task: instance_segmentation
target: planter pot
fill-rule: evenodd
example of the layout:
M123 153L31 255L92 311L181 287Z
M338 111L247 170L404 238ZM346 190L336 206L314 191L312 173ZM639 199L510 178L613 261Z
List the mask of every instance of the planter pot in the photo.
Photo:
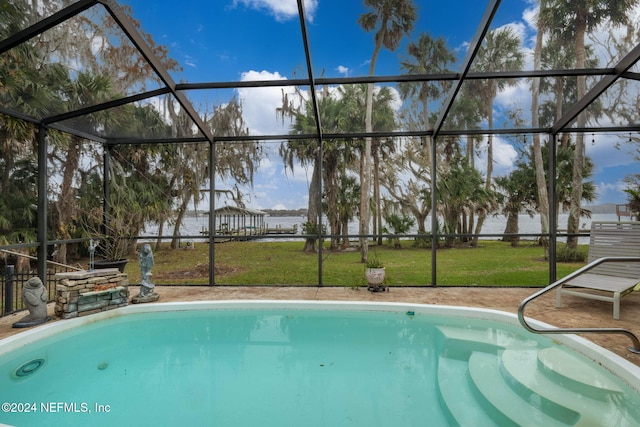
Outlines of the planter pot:
M120 259L118 260L111 261L107 260L99 260L94 262L94 268L96 269L117 268L122 274L129 259Z
M380 285L383 283L385 275L385 267L379 268L366 268L365 272L365 276L369 285Z
M385 277L385 267L379 268L365 268L365 275L368 285L368 290L374 292L386 291L386 288L383 284Z

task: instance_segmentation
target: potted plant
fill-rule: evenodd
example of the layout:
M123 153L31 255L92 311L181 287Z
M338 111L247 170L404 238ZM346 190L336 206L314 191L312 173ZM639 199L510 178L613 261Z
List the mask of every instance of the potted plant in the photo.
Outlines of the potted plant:
M365 271L365 275L368 285L368 290L374 292L385 291L386 287L383 285L385 277L385 269L383 263L379 259L376 252L374 252L373 256L370 256L367 261Z
M119 162L110 162L108 201L97 195L104 194L103 178L97 169L87 176L86 180L79 190L78 223L84 238L93 240L95 247L94 253L95 259L94 268L109 268L116 267L123 271L129 256L135 253L137 237L154 211L150 201L155 195L141 192L139 183L130 171L125 171Z
M87 230L87 234L90 239L89 247L92 263L89 268L103 269L104 268L118 268L122 273L128 261L128 256L131 250L132 245L135 244L135 240L128 227L124 226L117 221L111 222L106 226L94 223L95 227L91 230Z
M135 246L137 231L124 208L117 207L111 210L108 222L104 221L101 207L84 211L81 222L84 237L89 238L89 249L91 262L89 268L101 269L106 268L118 268L122 273L128 261L128 257Z

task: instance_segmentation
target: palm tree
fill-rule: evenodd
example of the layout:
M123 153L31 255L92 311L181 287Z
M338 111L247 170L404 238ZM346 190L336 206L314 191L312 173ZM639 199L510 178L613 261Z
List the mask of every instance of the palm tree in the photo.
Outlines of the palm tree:
M321 190L321 174L319 146L315 141L292 139L281 144L279 148L279 154L282 158L285 166L285 171L288 168L292 173L297 162L303 167L312 167L312 177L309 186L309 192L307 216L307 226L302 229L307 234L317 234L319 225L318 220L321 210L318 196ZM279 110L282 117L289 116L295 118L291 133L302 133L310 124L306 121L308 117L304 114L300 112L300 107L294 107L290 104L287 96L283 92L283 101L284 107ZM305 241L303 251L309 253L316 252L316 239L312 237L308 237Z
M359 17L358 22L366 32L375 31L374 40L374 48L369 67L369 75L374 75L377 59L382 46L392 51L397 48L403 36L411 31L417 16L415 7L412 0L364 0L365 6L372 10ZM371 171L370 160L372 149L372 143L371 138L365 138L365 144L361 162L361 178L360 223L359 232L360 236L361 262L366 263L368 258L368 242L370 215L369 203ZM373 95L374 89L373 84L368 84L365 121L365 132L372 132L373 126Z
M280 153L289 169L293 170L294 161L299 161L304 165L313 165L314 171L311 179L308 217L309 229L316 229L318 208L315 201L320 191L320 182L324 183L323 189L324 207L331 231L331 249L338 249L341 230L341 216L338 209L341 192L341 182L347 174L347 170L354 164L356 145L350 140L338 138L324 140L322 155L322 174L318 173L320 161L317 144L313 141L291 140L280 146ZM340 86L334 90L323 89L319 94L318 101L323 131L327 133L342 133L357 132L364 121L364 108L366 96L366 84ZM394 113L390 105L393 100L391 91L387 88L376 91L373 101L376 110L373 120L375 130L392 129L395 125ZM313 132L316 126L310 101L299 93L303 107L283 108L279 109L279 114L292 115L294 119L291 134L301 134ZM387 140L376 140L380 147L378 152L385 153ZM315 250L313 239L309 238L305 245L306 251ZM287 97L286 105L292 106Z
M571 145L567 147L561 146L556 146L557 154L556 185L555 192L557 196L559 206L557 207L555 222L558 223L558 216L560 211L567 211L570 206L570 201L572 189L573 148ZM529 163L519 162L517 171L524 170L523 174L518 176L518 180L513 183L519 185L513 187L513 192L518 191L523 196L529 197L535 196L532 203L538 212L540 208L539 192L531 193L532 189L536 188L536 169L535 160L533 154L534 149L532 146L531 151L528 155L529 159ZM595 195L595 187L592 182L586 181L583 187L582 199L588 201L594 200ZM548 159L549 147L555 145L549 142L541 147L541 156L543 160L543 169L548 171ZM592 174L594 164L586 157L585 167L582 173L585 178L589 178ZM581 216L588 216L590 212L583 210Z
M574 37L573 45L575 46L575 67L580 70L586 67L586 51L585 40L587 33L595 29L603 23L607 21L612 25L628 24L629 20L628 13L640 2L636 0L567 0L565 1L556 1L543 11L547 16L548 22L553 23L555 28L563 28L568 27L572 30ZM580 227L579 223L581 212L581 201L583 193L583 178L582 173L585 162L584 153L585 149L583 133L576 134L572 179L572 189L568 223L568 235L567 244L570 249L575 249L578 244L578 237L570 234L577 234ZM576 93L578 101L586 95L586 76L582 75L576 77ZM583 112L577 116L576 127L584 128L587 121L587 115Z
M444 220L443 229L446 234L445 243L447 247L453 246L456 240L453 235L460 232L460 222L464 211L483 205L492 197L484 186L481 174L477 169L471 166L466 158L455 152L451 157L447 169L440 172L436 190L437 198Z
M473 66L475 71L515 71L523 68L524 55L520 49L520 40L510 27L503 28L491 31L487 34L483 44L480 48ZM507 87L515 84L515 80L505 79L490 79L479 81L473 85L483 101L484 109L483 113L488 120L488 128L493 130L493 103L498 93ZM493 135L489 134L487 138L487 168L485 180L485 186L487 191L491 190L493 169ZM486 214L481 214L478 219L473 244L477 244L478 235L480 234Z
M322 153L318 153L320 146L314 141L293 139L281 145L280 153L289 169L293 170L295 160L299 161L303 165L313 165L312 178L309 191L308 231L314 230L318 231L317 219L321 208L317 202L321 190L322 182L324 182L324 195L326 200L327 214L332 236L331 243L332 249L336 249L338 245L339 218L337 210L338 188L338 174L341 169L341 157L347 144L342 140L325 140ZM341 102L334 98L329 91L323 91L318 98L318 105L324 132L337 132L339 127L339 120L348 120L337 112L341 109ZM303 109L297 109L292 113L295 119L291 130L291 134L306 134L316 127L311 100L305 100ZM315 252L315 238L308 238L305 243L304 252ZM320 159L323 166L321 171L320 164Z
M572 199L574 190L573 187L573 172L575 159L574 152L575 148L571 144L566 147L557 147L557 164L559 165L556 172L556 197L559 205L556 211L556 222L557 224L559 212L562 211L566 212L571 209ZM596 189L594 183L588 180L593 174L594 165L589 157L585 157L583 163L583 168L581 174L583 182L582 187L581 200L592 201L595 197ZM581 208L580 217L590 217L590 212ZM548 152L548 147L545 151Z
M59 171L62 176L59 193L57 199L51 203L52 227L56 234L56 239L63 240L70 239L73 232L72 224L76 216L75 212L77 208L75 185L86 140L77 136L70 136L59 139L57 144L52 144L53 150L51 156L54 161L59 164ZM69 79L63 86L67 109L77 109L92 105L108 100L113 94L110 78L106 76L94 75L88 72L79 72L76 80ZM87 124L94 128L107 125L109 120L115 120L117 116L112 114L99 114L91 116ZM58 262L67 263L67 244L59 244L57 251Z
M406 50L411 58L401 61L401 68L409 74L433 74L450 72L448 65L455 61L455 55L447 48L445 40L441 36L434 40L428 33L423 33L417 41L409 44ZM426 81L421 82L401 83L399 88L403 101L409 98L416 99L421 105L424 129L430 129L429 110L429 101L439 98L447 86L441 82L437 83ZM424 138L423 145L425 155L426 165L430 165L431 147L431 138Z
M541 230L542 235L540 239L541 244L544 249L544 257L548 260L548 246L549 220L549 197L547 187L546 180L540 135L536 133L532 136L533 163L534 162L536 186L537 192L538 208L540 216ZM534 50L534 62L533 67L535 71L541 69L543 42L543 37L544 33L548 28L541 16L541 11L547 8L547 0L540 0L537 22L536 44ZM533 128L539 127L539 116L540 78L533 78L531 86L532 97L531 108L531 124Z
M536 199L535 186L532 185L530 171L528 165L522 162L518 162L516 169L512 171L509 175L496 178L496 183L504 192L503 196L502 213L507 217L507 221L504 232L503 240L510 241L512 246L517 246L519 242L519 214L524 211L532 218L535 212Z
M375 217L373 231L374 236L377 235L378 244L382 245L382 214L380 180L380 168L381 158L386 159L396 147L392 138L372 138L373 176L373 184ZM388 87L384 87L377 91L373 99L374 110L373 125L373 130L378 131L387 131L395 129L396 125L395 114L391 106L393 99L393 94Z
M36 240L36 212L35 208L37 200L37 165L32 158L17 160L7 175L7 179L0 187L2 194L8 194L12 196L0 198L0 244L7 244Z
M347 175L342 173L339 179L339 190L338 205L337 205L340 224L340 235L342 235L342 248L344 249L348 247L350 242L347 236L349 233L348 226L349 224L357 214L358 205L360 190L356 177Z
M447 123L450 128L471 129L480 129L482 118L482 101L473 91L471 85L464 85L460 95L453 104ZM478 135L466 135L463 141L455 141L455 143L464 143L464 155L469 166L475 169L475 147L482 142L482 137ZM474 228L475 220L475 212L471 210L462 211L461 232L466 235L471 234ZM441 148L439 148L439 155L443 160L441 167L446 171L449 166L451 157L451 151L454 141L450 141ZM467 237L462 238L466 241L470 239Z

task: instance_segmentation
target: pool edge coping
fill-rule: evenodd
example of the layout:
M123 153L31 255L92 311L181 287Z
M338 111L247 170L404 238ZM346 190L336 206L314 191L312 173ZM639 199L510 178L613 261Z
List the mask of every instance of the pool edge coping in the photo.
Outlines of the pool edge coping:
M325 300L239 300L219 300L136 304L86 316L52 322L0 339L0 357L4 354L22 347L57 332L63 332L77 327L128 314L174 311L251 308L300 309L313 307L318 310L329 310L392 311L398 312L410 310L416 313L436 315L441 314L461 318L470 318L494 321L521 328L516 314L499 310L461 306L392 302L343 301ZM640 394L640 367L607 349L577 335L571 334L558 334L552 339L599 364ZM552 325L527 317L529 324L539 328L554 328Z

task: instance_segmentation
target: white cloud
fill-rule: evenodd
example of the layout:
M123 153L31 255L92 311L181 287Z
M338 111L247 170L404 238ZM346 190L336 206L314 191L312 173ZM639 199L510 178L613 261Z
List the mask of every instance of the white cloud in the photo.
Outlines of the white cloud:
M522 118L526 123L530 123L531 113L531 98L530 83L525 79L518 80L516 85L507 87L502 91L498 93L494 101L494 127L498 128L503 127L503 124L498 122L498 120L504 120L504 117L500 116L496 110L497 109L503 109L506 111L514 111L518 108Z
M186 65L190 67L197 68L197 60L193 58L193 57L189 55L185 55L184 60L185 65Z
M630 154L628 146L622 149L616 148L616 144L625 144L626 141L622 140L623 136L619 136L603 134L594 134L592 135L585 135L585 145L586 153L594 163L595 167L594 173L599 173L604 169L610 167L623 166L632 164L636 162L635 158Z
M341 65L339 65L336 69L338 72L339 73L345 76L349 76L349 68Z
M297 0L234 0L233 5L236 6L240 4L253 9L265 11L274 16L277 21L285 21L290 19L297 18L298 14ZM309 21L313 21L313 18L318 7L318 0L305 0L304 3L305 15Z
M614 201L619 203L623 203L626 199L623 190L628 187L622 180L618 180L617 182L611 183L600 182L596 183L596 191L597 199L593 204L597 205L598 204L610 202Z
M519 155L510 143L499 137L494 137L494 158L496 174L499 175L510 172L513 169L515 161L518 159Z
M288 133L289 121L285 119L284 125L281 118L276 117L276 109L282 105L282 90L286 92L291 90L289 87L276 87L244 88L236 89L243 108L243 115L252 135L284 134ZM241 81L272 80L286 80L286 77L281 76L278 72L260 71L260 72L252 70L241 74Z
M307 183L300 180L290 180L282 177L282 167L277 167L277 172L271 177L263 177L261 174L255 186L251 189L244 189L243 191L247 196L248 207L259 209L294 209L307 207L308 193ZM303 173L296 173L295 177L304 177Z
M294 164L293 172L292 170L283 168L280 172L281 178L291 182L302 183L308 186L310 182L313 171L313 166L303 166L299 164Z
M393 102L392 100L391 105L392 109L396 112L399 112L402 106L402 100L399 92L395 86L393 86L389 87L393 97Z
M513 147L510 143L499 136L495 135L493 137L493 176L502 176L508 174L514 167L515 162L519 156L518 152ZM476 163L476 168L484 174L486 172L487 164L487 137L485 137L479 153L479 157Z
M537 1L533 2L530 1L530 7L525 8L522 16L523 20L527 25L535 30L537 27L537 17L539 9L539 5L538 5Z

